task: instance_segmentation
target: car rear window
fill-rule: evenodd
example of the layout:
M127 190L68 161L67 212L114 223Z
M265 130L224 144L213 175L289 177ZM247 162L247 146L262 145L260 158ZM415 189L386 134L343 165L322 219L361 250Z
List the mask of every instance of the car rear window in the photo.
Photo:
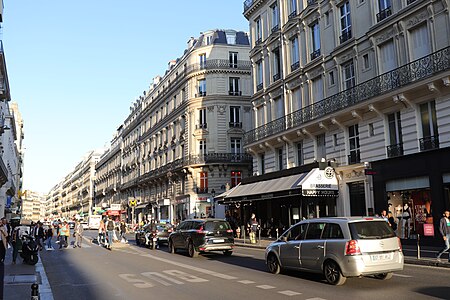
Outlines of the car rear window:
M353 239L382 239L396 237L395 233L386 221L367 221L365 222L357 222L349 223L349 226Z
M209 231L222 231L231 229L231 228L228 222L224 221L209 221L205 223L205 227L204 230Z

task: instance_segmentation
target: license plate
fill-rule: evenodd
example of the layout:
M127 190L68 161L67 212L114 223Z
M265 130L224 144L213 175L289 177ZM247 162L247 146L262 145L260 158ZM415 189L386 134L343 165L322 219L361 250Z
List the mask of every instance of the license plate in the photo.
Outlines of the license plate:
M373 262L384 261L391 260L392 258L392 253L386 253L384 254L379 254L371 255L371 261Z
M223 239L215 239L214 238L213 243L223 243L226 241Z
M153 238L153 241L157 241L157 238Z

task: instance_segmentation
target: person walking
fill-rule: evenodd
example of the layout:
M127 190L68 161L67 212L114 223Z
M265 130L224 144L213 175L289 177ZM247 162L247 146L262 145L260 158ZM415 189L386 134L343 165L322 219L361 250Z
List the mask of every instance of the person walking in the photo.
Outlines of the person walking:
M122 220L120 223L120 230L121 242L123 243L127 243L127 241L125 235L127 231L127 227L124 221Z
M439 227L439 231L441 234L443 238L444 242L444 248L439 252L437 256L437 259L439 262L441 255L450 249L450 211L446 210L443 217L441 218ZM448 261L450 264L450 253L449 255Z
M2 221L0 225L0 263L3 264L4 262L5 257L8 243L7 238L8 240L8 230L6 224L6 218L2 218Z
M60 226L59 233L59 237L60 241L59 246L60 244L59 249L62 249L62 247L67 248L68 244L68 238L70 233L70 229L68 224L67 221L64 221Z
M51 250L53 249L52 244L53 230L51 225L50 225L47 230L46 233L46 240L47 250Z
M17 226L13 229L11 243L13 248L12 261L13 264L16 264L16 262L19 251L22 247L22 242L20 234L20 230L19 226Z
M111 251L112 249L112 248L114 232L115 225L114 222L110 216L106 224L106 228L108 239L108 247Z
M100 246L105 245L105 234L106 232L105 223L103 219L101 219L99 224L98 233L98 245Z
M40 221L36 223L35 232L35 238L39 247L39 251L41 251L43 248L43 240L45 235L44 234L43 224Z
M76 221L76 226L75 224L74 232L75 240L73 248L79 247L80 248L81 248L83 233L84 229L82 224L78 221Z
M256 234L259 228L259 226L258 222L254 213L253 214L252 212L251 217L247 225L249 229L250 242L253 244L257 243L256 242Z

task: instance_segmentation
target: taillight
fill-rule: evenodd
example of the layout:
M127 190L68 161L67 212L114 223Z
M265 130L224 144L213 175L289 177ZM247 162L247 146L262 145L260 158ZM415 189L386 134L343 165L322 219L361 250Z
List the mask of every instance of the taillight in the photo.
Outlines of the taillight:
M400 238L397 237L398 241L399 249L398 247L400 253L401 251L402 253L402 246Z
M351 240L347 242L346 245L345 255L361 255L360 247L359 246L357 241L355 240Z
M207 233L207 232L203 230L203 226L202 226L197 230L195 231L198 233L203 234Z
M172 229L169 229L168 232L171 233L172 231Z
M226 230L227 233L233 233L233 230L231 229Z

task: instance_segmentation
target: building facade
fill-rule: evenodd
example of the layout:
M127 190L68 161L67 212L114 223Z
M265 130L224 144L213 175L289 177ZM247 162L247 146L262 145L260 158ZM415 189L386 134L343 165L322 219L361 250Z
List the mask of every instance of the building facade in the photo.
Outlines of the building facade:
M253 68L253 109L254 129L244 135L244 146L253 156L253 168L260 181L286 177L296 173L299 177L285 191L315 187L316 191L299 195L284 195L275 206L273 201L264 199L265 194L253 195L251 203L241 190L229 195L229 202L248 205L248 211L255 210L263 219L273 217L288 225L304 217L370 215L385 209L390 210L399 224L399 236L406 238L419 234L430 234L429 224L435 225L443 210L450 207L449 192L450 164L442 163L448 155L450 144L450 117L449 14L447 1L371 1L247 0L244 4L244 15L249 21L252 41L250 55ZM330 192L320 191L320 179L327 175L336 177L336 188L329 187ZM315 175L318 181L300 187L302 173L324 171L329 172ZM273 214L267 211L276 206Z

